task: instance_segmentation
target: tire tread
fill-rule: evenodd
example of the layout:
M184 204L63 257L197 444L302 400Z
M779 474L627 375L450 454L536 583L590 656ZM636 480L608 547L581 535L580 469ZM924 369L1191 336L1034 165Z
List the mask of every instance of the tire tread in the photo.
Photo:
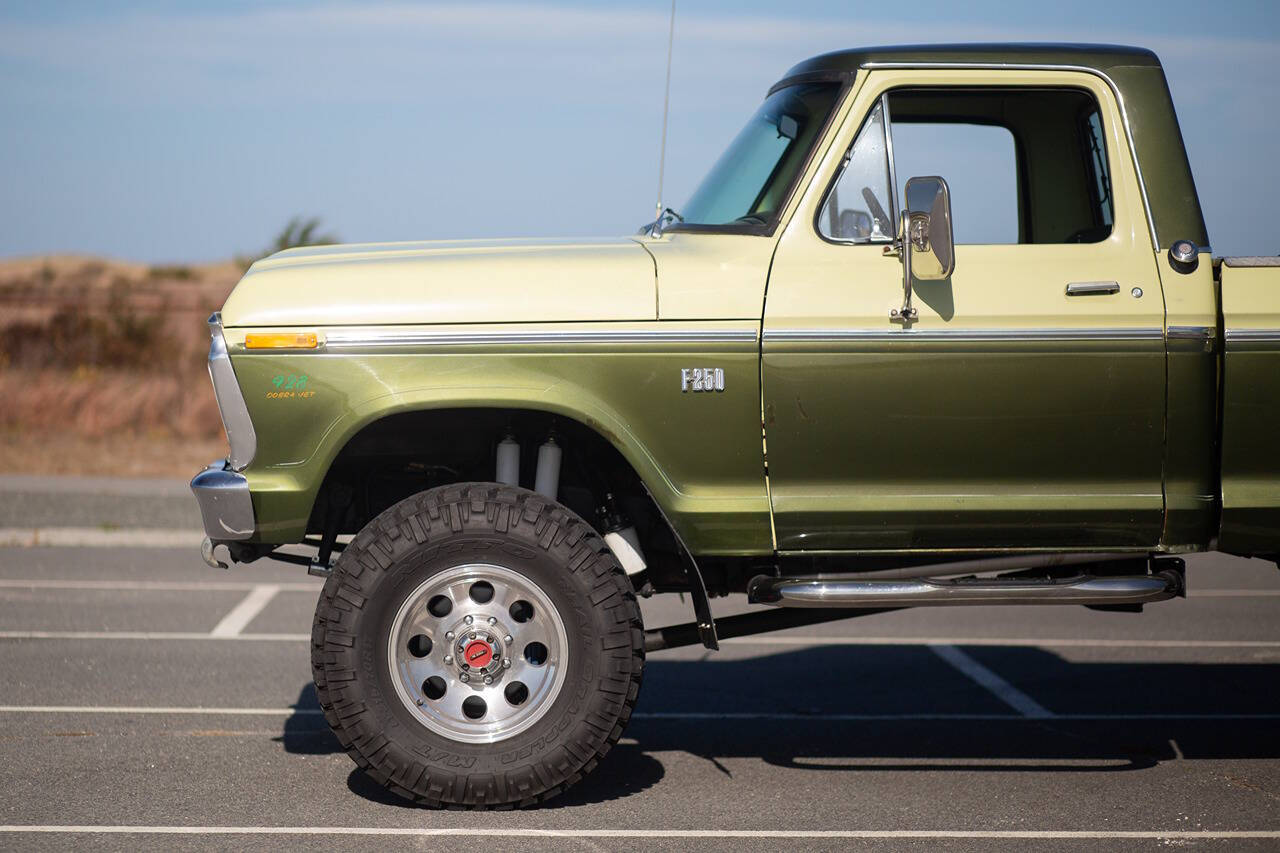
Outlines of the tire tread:
M441 486L401 500L368 523L342 552L318 599L311 636L312 669L317 698L324 716L344 750L367 775L402 798L433 808L500 809L531 806L549 800L587 775L620 738L638 698L644 661L643 625L633 588L611 551L594 529L572 511L529 490L496 484L469 483ZM594 704L574 729L575 739L510 773L434 774L428 765L407 759L380 730L367 704L345 695L357 679L352 621L368 602L378 579L415 547L473 528L482 519L487 532L507 537L524 527L519 543L565 552L561 565L585 580L588 602L612 617L600 647L608 657L608 668L600 674Z

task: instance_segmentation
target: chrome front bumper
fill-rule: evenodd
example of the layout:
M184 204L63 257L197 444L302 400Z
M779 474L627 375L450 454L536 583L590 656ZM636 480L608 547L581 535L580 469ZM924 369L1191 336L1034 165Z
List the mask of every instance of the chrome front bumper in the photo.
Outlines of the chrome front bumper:
M230 469L225 461L217 461L194 477L190 485L200 509L206 534L214 542L238 541L248 539L255 531L255 521L253 507L247 479L241 474Z

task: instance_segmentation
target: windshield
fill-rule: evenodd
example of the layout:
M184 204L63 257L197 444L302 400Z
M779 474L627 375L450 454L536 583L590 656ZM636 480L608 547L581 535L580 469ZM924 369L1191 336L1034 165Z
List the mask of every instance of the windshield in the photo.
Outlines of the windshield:
M682 220L671 227L671 231L689 225L708 225L769 226L785 201L787 194L833 107L839 88L837 83L814 83L787 86L770 95L721 156L680 212Z

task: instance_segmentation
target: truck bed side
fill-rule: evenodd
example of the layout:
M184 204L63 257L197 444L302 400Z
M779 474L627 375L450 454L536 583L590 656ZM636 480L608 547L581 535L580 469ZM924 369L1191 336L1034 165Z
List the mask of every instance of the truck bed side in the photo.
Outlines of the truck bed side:
M1280 257L1224 258L1219 271L1225 343L1222 394L1223 415L1222 466L1222 520L1219 548L1230 553L1261 554L1280 552Z

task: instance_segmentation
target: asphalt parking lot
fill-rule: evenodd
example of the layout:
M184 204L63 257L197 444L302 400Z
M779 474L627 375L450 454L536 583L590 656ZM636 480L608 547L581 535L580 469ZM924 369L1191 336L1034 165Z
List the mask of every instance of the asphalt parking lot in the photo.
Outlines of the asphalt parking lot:
M319 715L310 683L307 638L319 583L296 568L264 561L222 573L207 569L191 549L159 547L0 547L0 775L0 848L57 849L89 843L110 849L310 848L475 849L864 849L1277 849L1280 841L1280 573L1269 563L1206 554L1189 561L1190 597L1128 615L1064 608L933 609L886 614L726 642L719 653L687 648L650 655L637 713L621 742L583 783L540 809L503 813L438 812L414 808L384 794L342 752ZM644 603L647 627L687 620L687 608L674 598Z

